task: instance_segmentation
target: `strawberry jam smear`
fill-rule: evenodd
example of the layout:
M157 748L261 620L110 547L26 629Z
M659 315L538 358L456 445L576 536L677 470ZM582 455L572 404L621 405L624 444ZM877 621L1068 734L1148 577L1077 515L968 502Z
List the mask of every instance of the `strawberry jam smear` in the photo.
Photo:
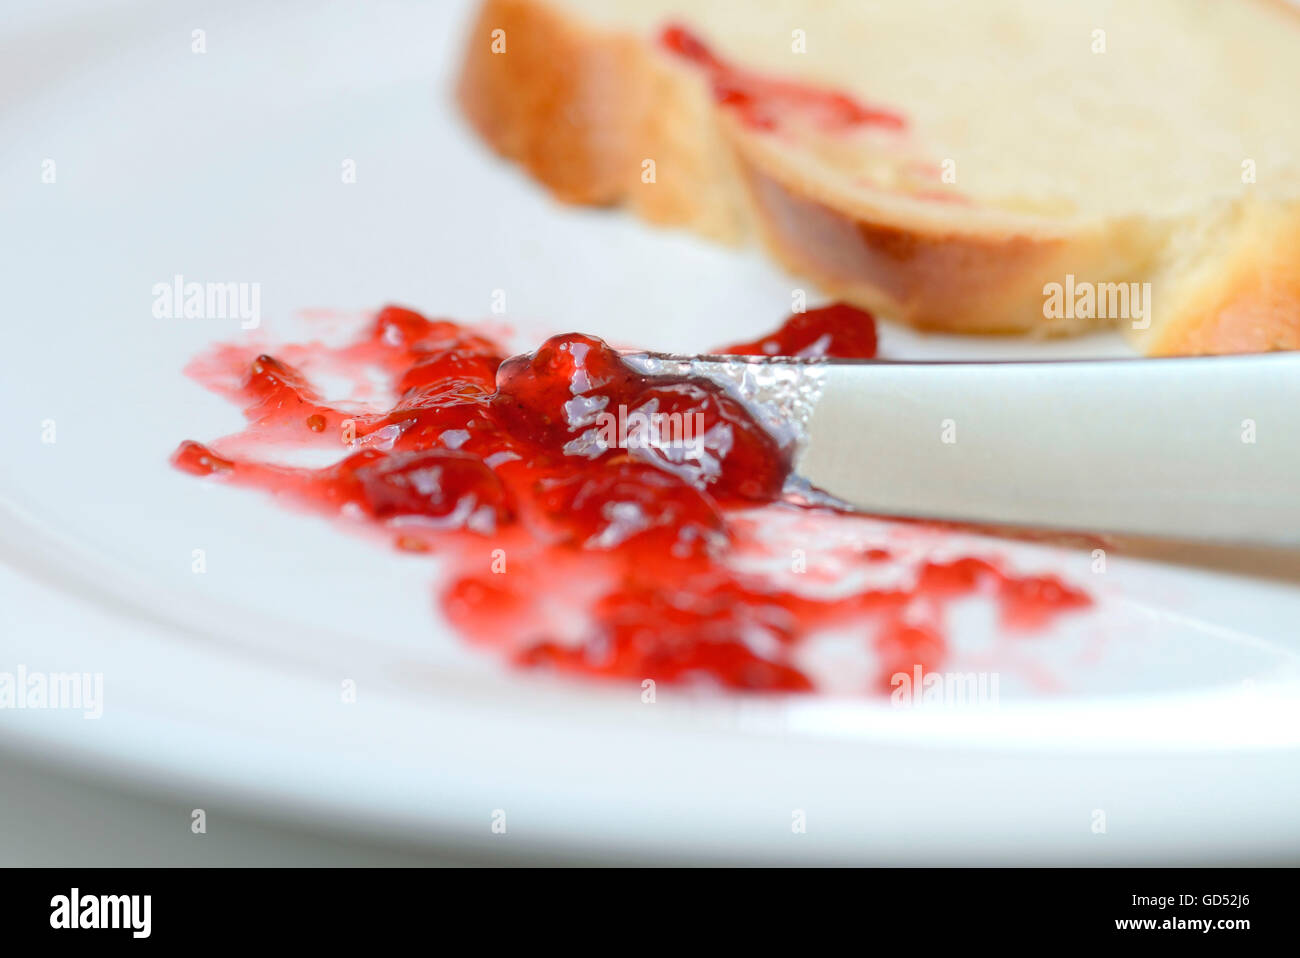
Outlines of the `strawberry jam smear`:
M210 445L184 441L171 459L178 469L214 480L269 491L296 505L377 532L406 552L429 555L440 563L438 603L443 614L470 642L499 651L519 665L636 681L707 682L738 689L806 692L814 685L799 659L808 642L828 632L857 635L877 678L864 684L885 690L895 673L937 669L945 661L944 612L952 602L968 597L993 602L1007 631L1041 629L1063 612L1089 606L1089 597L1053 578L1011 575L990 559L923 560L899 583L842 585L861 573L894 565L892 551L879 543L840 549L838 572L806 589L789 557L811 548L801 521L841 525L855 517L798 504L784 495L792 454L764 430L740 400L705 378L642 375L599 338L580 334L555 335L530 354L511 357L491 339L455 323L388 306L359 340L342 347L286 345L278 357L219 347L191 367L191 374L240 405L250 423L245 432ZM872 358L876 347L873 317L852 307L838 305L795 315L777 332L722 353ZM326 401L304 368L385 378L397 400L383 409ZM636 413L696 424L692 443L610 441L607 419ZM329 447L340 451L335 462L322 467L291 466L245 455L250 444Z
M702 70L708 78L716 101L731 110L749 127L762 130L776 130L785 118L795 116L806 118L824 131L832 133L872 126L901 131L906 125L904 118L895 112L864 104L847 94L833 89L787 80L769 77L739 67L718 56L700 37L682 25L670 24L659 33L659 44L672 54Z
M877 346L876 325L863 311L842 302L794 314L777 330L755 341L729 346L719 352L723 354L819 358L867 359L875 357Z

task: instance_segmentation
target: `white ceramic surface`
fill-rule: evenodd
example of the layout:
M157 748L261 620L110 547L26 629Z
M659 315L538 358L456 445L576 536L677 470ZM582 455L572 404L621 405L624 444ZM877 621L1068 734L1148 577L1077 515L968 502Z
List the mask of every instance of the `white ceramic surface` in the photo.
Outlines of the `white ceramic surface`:
M104 673L104 717L38 710L0 712L0 744L161 792L214 796L251 809L418 844L508 842L521 849L680 860L1173 862L1289 860L1300 854L1299 588L1291 582L1111 557L1104 577L1091 572L1089 554L973 539L969 545L1088 582L1099 610L1009 653L1006 693L996 709L909 711L867 698L835 696L777 700L661 692L651 707L638 691L516 674L463 645L434 614L431 566L347 537L329 523L278 509L258 494L208 486L166 465L180 438L212 438L240 427L238 412L180 375L185 362L212 340L293 339L308 307L360 312L394 300L460 319L489 318L493 291L505 290L508 320L523 338L571 327L667 351L695 351L769 327L788 308L793 284L754 252L721 249L608 212L562 208L474 141L449 105L449 81L469 13L465 3L135 4L17 7L0 36L0 224L7 305L0 388L7 427L0 491L0 668ZM262 327L250 334L235 320L161 320L151 314L152 286L179 273L193 279L260 283ZM926 337L886 326L882 349L893 358L1122 355L1123 346L1109 336L1052 345ZM957 614L958 652L979 656L991 626L977 607ZM342 680L357 682L358 702L340 703ZM490 831L496 809L507 812L506 835ZM207 572L191 572L193 549L204 549ZM205 30L206 53L191 52L194 29ZM797 810L807 814L807 833L791 831Z

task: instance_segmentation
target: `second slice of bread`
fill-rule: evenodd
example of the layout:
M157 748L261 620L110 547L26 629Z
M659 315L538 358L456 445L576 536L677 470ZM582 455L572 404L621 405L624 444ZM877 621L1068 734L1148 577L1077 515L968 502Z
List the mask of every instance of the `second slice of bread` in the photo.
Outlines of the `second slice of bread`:
M571 203L625 204L649 220L688 227L729 242L757 232L780 263L835 295L920 327L949 331L1057 334L1116 324L1148 355L1300 349L1300 118L1293 101L1300 84L1300 16L1276 0L1145 0L1141 3L911 0L844 3L773 0L740 4L718 0L487 0L471 32L457 92L468 118L487 141Z

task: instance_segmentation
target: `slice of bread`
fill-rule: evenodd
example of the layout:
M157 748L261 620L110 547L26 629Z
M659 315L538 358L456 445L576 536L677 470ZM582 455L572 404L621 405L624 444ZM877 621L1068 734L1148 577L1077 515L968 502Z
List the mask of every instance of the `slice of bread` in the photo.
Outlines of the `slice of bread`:
M1280 0L981 0L977 4L946 0L486 0L469 37L457 95L470 122L497 151L518 161L564 201L627 205L645 218L734 242L756 232L781 264L835 296L920 327L946 331L1060 334L1116 324L1148 355L1300 349L1300 14Z

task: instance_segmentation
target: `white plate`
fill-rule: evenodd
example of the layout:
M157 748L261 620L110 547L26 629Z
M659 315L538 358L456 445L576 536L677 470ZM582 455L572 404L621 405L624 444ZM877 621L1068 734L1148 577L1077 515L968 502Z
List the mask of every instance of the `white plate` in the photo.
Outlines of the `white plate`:
M996 709L911 711L861 697L764 699L661 692L651 707L633 690L520 675L465 647L434 615L430 566L347 537L327 522L279 510L258 494L210 486L170 469L166 459L180 438L212 438L240 427L238 412L180 375L183 365L208 342L251 336L234 320L155 320L152 287L173 277L260 283L263 337L293 339L304 307L363 310L394 300L460 319L489 318L493 291L505 290L508 320L524 337L569 327L666 350L699 350L771 326L788 308L793 284L752 251L724 250L611 213L561 208L469 136L449 103L449 79L469 14L464 3L198 6L145 3L15 12L0 43L4 282L9 307L0 381L8 431L0 484L1 669L103 672L104 717L91 721L67 711L0 711L2 743L132 782L422 843L517 843L511 847L659 857L869 861L1186 861L1291 859L1300 851L1300 712L1296 697L1300 592L1293 583L1110 557L1104 576L1093 573L1089 554L973 539L969 546L1087 582L1100 607L1058 632L1002 651L1010 681ZM1111 337L1049 345L927 337L886 326L882 349L895 358L1122 354ZM959 616L958 653L980 653L980 611ZM341 704L340 682L357 682L358 703ZM193 549L204 549L207 573L191 572ZM506 811L506 835L491 832L495 810ZM205 30L206 53L191 52L194 29ZM355 161L356 183L342 179L344 161Z

